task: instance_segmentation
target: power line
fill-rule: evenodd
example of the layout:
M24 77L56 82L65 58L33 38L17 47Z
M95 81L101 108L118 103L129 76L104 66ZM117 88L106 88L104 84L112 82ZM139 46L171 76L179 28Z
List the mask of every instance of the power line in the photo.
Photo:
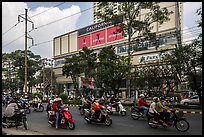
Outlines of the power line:
M56 5L52 7L41 12L30 17L31 18L32 18L41 14L50 10L63 4L67 2L63 2L61 3Z
M63 4L67 2L63 2L61 3L56 5L48 9L41 12L30 17L31 18L39 15L50 10ZM1 35L3 36L4 35L16 26L17 26L17 24L24 21L23 19L22 21L21 21L17 23L6 31ZM38 5L33 8L29 10L31 10L39 6L39 5Z
M93 8L93 7L86 9L82 11L76 13L62 18L48 23L35 28L36 29L46 26L59 21L67 18L78 14L84 12Z
M6 31L1 35L3 36L4 35L16 26L21 22L19 22L17 23Z
M4 48L12 43L17 40L24 36L26 34L24 34L20 36L7 44L1 47Z

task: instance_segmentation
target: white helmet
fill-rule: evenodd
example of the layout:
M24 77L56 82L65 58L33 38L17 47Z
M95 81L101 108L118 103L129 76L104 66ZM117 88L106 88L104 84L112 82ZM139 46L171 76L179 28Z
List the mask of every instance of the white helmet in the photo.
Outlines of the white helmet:
M144 94L140 94L140 97L144 97Z

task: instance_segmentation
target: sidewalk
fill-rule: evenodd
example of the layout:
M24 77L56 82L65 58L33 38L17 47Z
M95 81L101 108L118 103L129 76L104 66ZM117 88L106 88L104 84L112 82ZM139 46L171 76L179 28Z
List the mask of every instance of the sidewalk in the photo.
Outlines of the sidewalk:
M6 135L4 134L9 135L46 135L42 133L41 133L28 130L23 129L9 128L2 128L2 135Z

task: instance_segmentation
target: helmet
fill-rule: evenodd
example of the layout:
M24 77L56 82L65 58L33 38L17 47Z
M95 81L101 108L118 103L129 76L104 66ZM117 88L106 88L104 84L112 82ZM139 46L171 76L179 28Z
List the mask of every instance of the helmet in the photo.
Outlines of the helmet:
M62 99L60 98L56 98L56 101L62 101Z
M159 98L156 97L152 97L154 98L151 100L155 101Z
M140 97L144 97L144 94L140 94Z

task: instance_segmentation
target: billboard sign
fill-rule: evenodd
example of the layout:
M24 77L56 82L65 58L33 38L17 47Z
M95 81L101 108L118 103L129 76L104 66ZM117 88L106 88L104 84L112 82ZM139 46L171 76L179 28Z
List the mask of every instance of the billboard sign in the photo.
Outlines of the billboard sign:
M123 39L124 37L122 33L123 32L117 32L117 30L121 27L119 26L114 26L107 29L107 42L111 42L117 40Z
M78 48L81 49L85 46L88 47L90 47L91 46L90 41L90 34L87 35L83 36L82 36L78 38Z
M105 42L105 30L103 30L96 32L92 33L92 46L96 46L102 44L106 43Z

